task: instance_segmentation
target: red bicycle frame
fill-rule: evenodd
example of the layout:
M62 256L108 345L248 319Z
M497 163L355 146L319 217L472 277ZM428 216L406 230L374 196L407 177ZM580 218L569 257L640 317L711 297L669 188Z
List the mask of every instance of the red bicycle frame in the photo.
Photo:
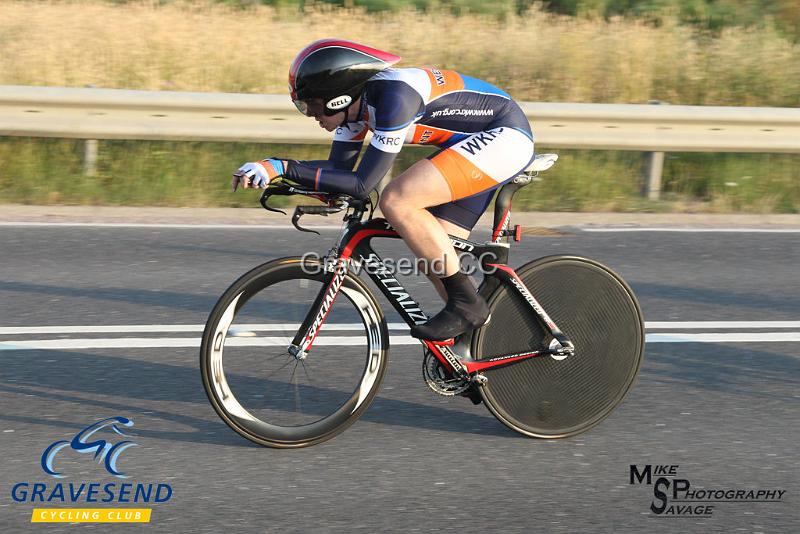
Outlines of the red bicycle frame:
M324 285L293 339L290 351L296 354L307 354L323 326L325 319L339 292L352 261L368 266L367 273L395 309L409 326L426 322L428 318L419 305L409 294L370 246L371 240L376 237L389 238L400 238L396 231L382 217L363 222L354 217L349 223L333 258L326 258ZM454 341L441 342L420 340L445 367L462 376L473 376L479 372L517 363L531 358L549 355L559 359L566 357L574 351L573 345L559 329L514 271L506 263L508 256L508 245L501 243L479 243L451 237L451 242L456 250L472 255L480 261L486 275L481 288L488 294L499 284L506 284L517 291L552 335L554 340L550 347L518 353L493 356L477 360L457 355L453 349ZM507 216L503 216L502 224L507 224Z

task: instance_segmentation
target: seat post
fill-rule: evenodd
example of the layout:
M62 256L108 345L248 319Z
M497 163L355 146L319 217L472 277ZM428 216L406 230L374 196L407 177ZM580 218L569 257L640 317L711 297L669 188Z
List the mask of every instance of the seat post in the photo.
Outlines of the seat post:
M530 175L523 173L518 175L512 180L501 187L498 192L495 202L493 224L492 243L499 243L503 237L507 235L510 219L513 196L518 190L531 182L532 178Z

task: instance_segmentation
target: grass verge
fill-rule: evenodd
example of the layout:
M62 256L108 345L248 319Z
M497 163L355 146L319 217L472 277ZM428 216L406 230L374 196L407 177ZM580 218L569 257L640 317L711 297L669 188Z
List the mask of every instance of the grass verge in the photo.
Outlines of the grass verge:
M108 87L134 89L285 94L287 70L296 52L314 39L335 36L371 44L404 56L400 66L432 65L459 71L499 85L519 100L569 102L642 103L655 99L675 104L797 107L800 103L800 46L780 34L767 20L758 28L729 27L714 35L665 16L658 25L631 18L569 17L550 14L534 8L519 16L455 15L445 10L422 13L412 10L378 13L316 5L304 10L256 6L246 9L201 1L181 2L142 1L117 4L97 0L47 1L0 0L0 84Z
M226 207L255 206L256 199L252 192L230 193L230 174L244 162L273 155L302 159L327 158L328 146L231 143L134 141L100 141L96 176L84 176L83 163L84 142L72 140L27 138L0 138L0 202L38 204L70 204ZM641 195L643 154L631 152L558 150L559 163L543 175L543 181L521 191L514 202L517 209L549 211L684 211L772 213L800 213L800 155L675 153L667 155L664 171L662 201L648 201ZM393 171L395 175L431 152L430 148L407 147L400 155Z

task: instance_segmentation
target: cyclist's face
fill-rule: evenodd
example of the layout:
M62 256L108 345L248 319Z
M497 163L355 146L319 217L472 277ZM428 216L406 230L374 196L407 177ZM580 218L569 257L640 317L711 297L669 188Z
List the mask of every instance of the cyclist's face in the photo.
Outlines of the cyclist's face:
M323 128L330 132L334 131L344 120L344 112L340 112L331 116L327 116L323 114L317 115L314 116L321 128Z

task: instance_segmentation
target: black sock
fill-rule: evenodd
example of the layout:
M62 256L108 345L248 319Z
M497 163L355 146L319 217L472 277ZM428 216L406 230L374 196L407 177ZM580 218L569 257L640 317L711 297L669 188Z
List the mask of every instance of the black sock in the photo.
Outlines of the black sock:
M475 287L468 276L459 271L454 274L440 279L448 296L448 304L452 301L458 301L468 303L472 303L478 300L477 291Z
M447 294L447 302L444 308L436 315L428 320L425 324L411 326L411 335L421 339L442 340L449 339L481 325L486 321L490 311L483 297L479 296L475 287L467 275L459 271L451 276L440 278Z

